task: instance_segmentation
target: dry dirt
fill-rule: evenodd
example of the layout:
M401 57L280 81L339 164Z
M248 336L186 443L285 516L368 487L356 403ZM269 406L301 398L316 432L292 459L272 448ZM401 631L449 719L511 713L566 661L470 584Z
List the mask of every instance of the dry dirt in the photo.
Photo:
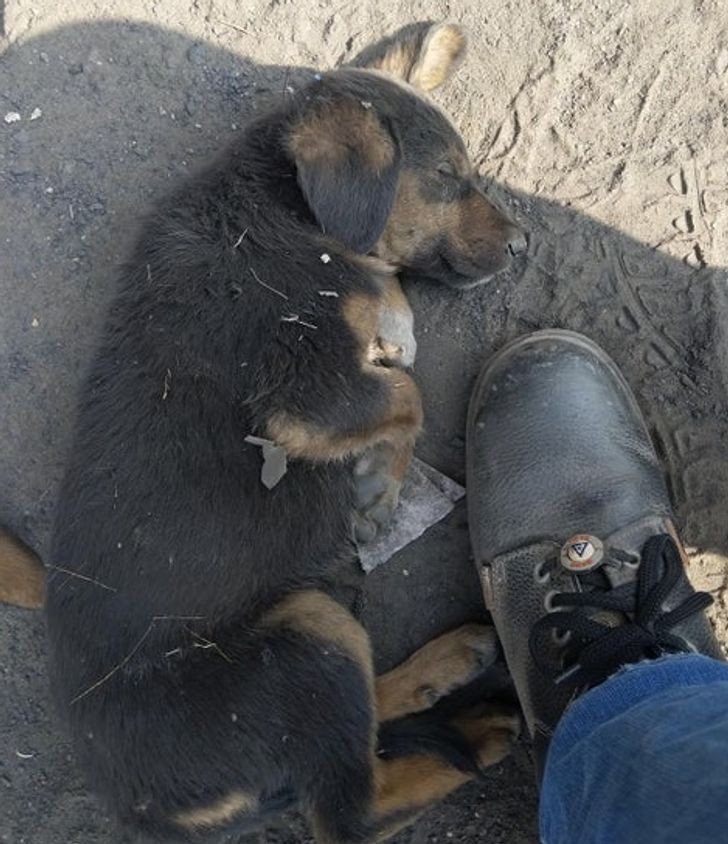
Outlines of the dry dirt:
M69 432L75 389L93 343L114 270L133 234L135 217L150 199L202 161L271 96L283 96L306 76L299 68L326 68L355 54L367 43L413 20L449 18L464 23L472 36L469 56L452 84L438 93L491 184L490 190L531 232L527 259L487 286L461 296L426 287L411 289L420 349L416 372L424 391L428 421L419 456L462 482L464 473L463 432L467 394L482 360L510 338L540 326L562 326L585 332L606 347L620 364L641 401L666 461L677 512L693 556L691 575L717 596L713 619L724 642L727 636L728 439L728 12L722 0L660 0L651 4L613 0L504 0L498 3L391 0L384 2L265 0L121 0L117 2L7 0L0 35L0 518L43 552ZM125 841L90 798L46 702L42 617L3 607L0 611L0 841L10 844L107 844ZM469 554L463 506L353 591L376 644L379 666L389 666L435 633L482 612ZM536 798L525 748L481 784L467 787L396 839L400 843L455 842L534 843ZM304 841L295 821L260 833L257 843Z

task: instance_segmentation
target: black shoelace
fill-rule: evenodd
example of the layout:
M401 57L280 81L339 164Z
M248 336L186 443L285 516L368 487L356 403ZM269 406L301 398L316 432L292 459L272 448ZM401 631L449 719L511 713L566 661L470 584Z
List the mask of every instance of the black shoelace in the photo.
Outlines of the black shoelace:
M532 630L529 643L532 657L541 670L560 685L591 685L600 682L624 665L668 653L683 652L689 649L684 640L672 633L672 628L712 604L713 598L705 592L694 592L670 611L662 608L683 575L683 564L679 552L669 535L651 537L644 546L635 581L612 588L601 588L580 592L556 593L551 602L553 607L570 607L575 609L551 613L537 621ZM555 633L564 639L568 633L569 650L575 659L557 663L545 656L545 644ZM625 622L616 626L601 623L587 616L581 609L587 608L625 614Z

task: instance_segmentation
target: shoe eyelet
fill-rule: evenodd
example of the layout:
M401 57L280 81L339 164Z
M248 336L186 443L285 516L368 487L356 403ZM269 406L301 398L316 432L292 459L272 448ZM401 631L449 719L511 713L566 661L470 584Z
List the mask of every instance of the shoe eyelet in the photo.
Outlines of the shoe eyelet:
M554 629L552 631L552 640L555 645L559 648L564 648L568 644L572 637L571 631L565 631L561 633Z
M546 561L540 561L534 568L534 579L537 584L542 585L546 584L551 579L551 574L546 567Z
M559 593L555 590L549 590L545 596L543 601L543 605L547 612L550 613L558 612L561 609L553 605L553 600Z

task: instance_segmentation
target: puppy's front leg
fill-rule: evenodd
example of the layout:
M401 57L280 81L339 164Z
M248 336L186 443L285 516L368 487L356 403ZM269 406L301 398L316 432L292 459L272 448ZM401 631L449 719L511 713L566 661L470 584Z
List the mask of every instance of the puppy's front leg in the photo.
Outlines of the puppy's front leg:
M414 317L408 301L396 276L392 275L382 281L383 293L381 299L377 333L372 350L372 360L391 366L398 366L402 368L411 368L414 364L417 348L417 344L414 335Z

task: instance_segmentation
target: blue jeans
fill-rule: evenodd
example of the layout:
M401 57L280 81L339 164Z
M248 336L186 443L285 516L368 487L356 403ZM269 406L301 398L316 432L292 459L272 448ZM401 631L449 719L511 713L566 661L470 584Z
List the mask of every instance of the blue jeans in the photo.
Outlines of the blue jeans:
M728 665L701 655L676 655L627 667L577 700L563 716L549 750L540 799L540 831L543 844L718 844L728 841Z

